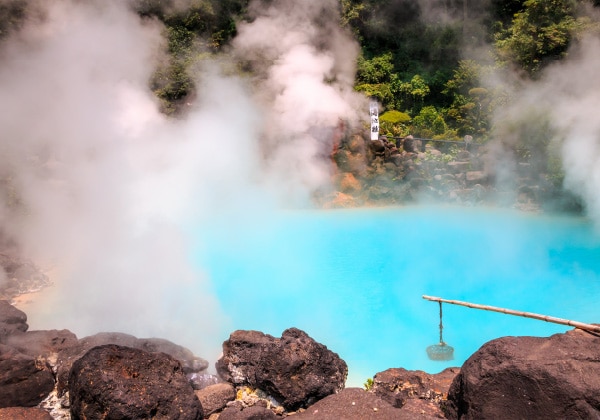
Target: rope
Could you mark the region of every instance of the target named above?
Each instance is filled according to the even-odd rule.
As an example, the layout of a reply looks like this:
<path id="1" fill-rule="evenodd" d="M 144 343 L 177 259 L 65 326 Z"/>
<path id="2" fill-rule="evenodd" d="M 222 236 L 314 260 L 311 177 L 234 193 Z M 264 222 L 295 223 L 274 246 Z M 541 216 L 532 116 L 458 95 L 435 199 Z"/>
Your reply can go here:
<path id="1" fill-rule="evenodd" d="M 443 302 L 439 301 L 439 307 L 440 321 L 439 325 L 440 337 L 440 344 L 443 345 L 444 343 L 442 333 L 443 328 L 442 315 L 442 303 Z"/>

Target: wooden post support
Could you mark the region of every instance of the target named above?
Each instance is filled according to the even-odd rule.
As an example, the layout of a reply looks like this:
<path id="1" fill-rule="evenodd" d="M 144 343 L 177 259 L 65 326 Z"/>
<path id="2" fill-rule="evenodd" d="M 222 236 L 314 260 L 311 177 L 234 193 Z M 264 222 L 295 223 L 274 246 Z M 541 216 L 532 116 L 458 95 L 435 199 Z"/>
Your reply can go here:
<path id="1" fill-rule="evenodd" d="M 506 314 L 530 318 L 544 321 L 559 324 L 571 326 L 575 328 L 597 333 L 600 333 L 600 325 L 589 324 L 580 322 L 543 315 L 527 312 L 518 311 L 497 307 L 489 306 L 454 300 L 450 300 L 437 297 L 423 295 L 422 297 L 427 300 L 452 304 L 469 307 L 470 308 L 498 312 Z"/>

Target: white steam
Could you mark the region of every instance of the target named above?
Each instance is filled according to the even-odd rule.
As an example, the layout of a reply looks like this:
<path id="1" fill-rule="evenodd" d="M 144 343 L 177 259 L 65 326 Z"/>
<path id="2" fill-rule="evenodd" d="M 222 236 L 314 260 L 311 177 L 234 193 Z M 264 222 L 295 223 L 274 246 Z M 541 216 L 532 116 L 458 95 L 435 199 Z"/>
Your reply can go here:
<path id="1" fill-rule="evenodd" d="M 332 151 L 332 132 L 342 121 L 358 121 L 357 109 L 366 109 L 365 99 L 352 90 L 358 46 L 339 26 L 338 2 L 334 0 L 297 2 L 292 0 L 272 2 L 267 8 L 261 1 L 253 4 L 254 21 L 238 26 L 239 36 L 234 40 L 235 54 L 241 59 L 250 63 L 257 76 L 256 86 L 267 112 L 267 126 L 265 130 L 266 154 L 272 174 L 287 172 L 286 178 L 294 184 L 303 184 L 312 192 L 326 183 L 333 168 L 330 161 L 325 159 Z"/>
<path id="2" fill-rule="evenodd" d="M 589 38 L 584 41 L 564 64 L 554 67 L 547 73 L 541 86 L 540 98 L 550 102 L 553 123 L 558 129 L 563 140 L 563 165 L 565 172 L 565 186 L 578 194 L 584 199 L 589 216 L 600 226 L 600 121 L 596 113 L 600 107 L 600 81 L 597 76 L 600 65 L 600 38 Z"/>
<path id="3" fill-rule="evenodd" d="M 511 101 L 508 108 L 500 111 L 496 124 L 499 128 L 496 139 L 504 143 L 514 145 L 520 141 L 531 142 L 535 135 L 552 145 L 559 145 L 559 151 L 565 176 L 564 186 L 583 199 L 589 217 L 593 219 L 596 225 L 600 227 L 600 121 L 597 117 L 597 111 L 600 106 L 600 81 L 596 75 L 600 66 L 600 40 L 596 37 L 588 37 L 574 46 L 566 59 L 545 69 L 539 80 L 527 83 L 521 80 L 514 82 Z M 501 172 L 515 174 L 515 163 L 504 153 L 495 153 L 496 167 Z M 503 164 L 499 159 L 502 155 L 505 159 Z M 543 128 L 546 122 L 549 129 Z"/>
<path id="4" fill-rule="evenodd" d="M 40 262 L 56 264 L 55 287 L 45 291 L 27 311 L 33 328 L 68 328 L 80 335 L 104 331 L 122 331 L 141 336 L 161 336 L 189 346 L 204 357 L 213 356 L 228 333 L 227 317 L 214 295 L 209 275 L 191 263 L 192 229 L 227 221 L 268 223 L 270 213 L 280 206 L 309 202 L 311 194 L 329 181 L 331 134 L 341 119 L 356 119 L 352 106 L 360 100 L 352 92 L 353 61 L 358 47 L 341 32 L 326 33 L 336 25 L 337 10 L 332 2 L 282 2 L 284 9 L 269 8 L 264 14 L 258 4 L 256 21 L 242 26 L 235 47 L 249 53 L 260 50 L 269 52 L 255 92 L 250 92 L 241 79 L 221 76 L 217 66 L 206 62 L 198 79 L 198 96 L 184 119 L 168 119 L 161 114 L 147 84 L 164 46 L 160 23 L 140 20 L 122 1 L 65 1 L 41 2 L 41 19 L 0 45 L 0 112 L 3 203 L 0 218 L 5 233 L 17 239 L 24 253 Z"/>

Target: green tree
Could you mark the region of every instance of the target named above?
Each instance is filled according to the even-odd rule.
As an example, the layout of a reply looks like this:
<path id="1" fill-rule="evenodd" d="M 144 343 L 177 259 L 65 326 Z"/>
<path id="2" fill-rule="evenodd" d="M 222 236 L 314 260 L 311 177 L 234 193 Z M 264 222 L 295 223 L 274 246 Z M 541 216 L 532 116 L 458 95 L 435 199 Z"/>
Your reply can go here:
<path id="1" fill-rule="evenodd" d="M 419 114 L 413 118 L 413 123 L 412 128 L 414 134 L 420 137 L 432 138 L 446 135 L 448 128 L 441 113 L 433 106 L 427 106 L 422 108 Z"/>
<path id="2" fill-rule="evenodd" d="M 409 126 L 407 125 L 411 122 L 411 117 L 406 113 L 395 110 L 390 110 L 380 115 L 379 122 L 380 120 L 380 131 L 386 134 L 398 137 L 406 136 L 406 135 L 410 134 Z"/>
<path id="3" fill-rule="evenodd" d="M 430 89 L 423 77 L 417 74 L 413 76 L 410 82 L 400 83 L 398 89 L 403 107 L 405 109 L 411 110 L 415 114 L 419 113 L 424 104 L 425 99 L 430 92 Z"/>
<path id="4" fill-rule="evenodd" d="M 371 59 L 365 59 L 363 56 L 359 57 L 357 65 L 357 84 L 369 84 L 388 83 L 390 82 L 394 67 L 392 61 L 392 52 L 387 52 Z"/>
<path id="5" fill-rule="evenodd" d="M 480 64 L 472 60 L 463 60 L 455 70 L 451 79 L 447 81 L 444 93 L 452 97 L 452 103 L 445 111 L 446 120 L 457 133 L 461 137 L 465 135 L 476 135 L 481 142 L 487 136 L 490 128 L 490 118 L 498 101 L 494 100 L 496 95 L 501 95 L 501 91 L 490 91 L 481 86 L 481 80 L 494 71 L 494 68 Z"/>
<path id="6" fill-rule="evenodd" d="M 575 17 L 575 13 L 577 4 L 576 0 L 526 0 L 523 4 L 525 9 L 515 14 L 512 24 L 507 30 L 499 33 L 496 40 L 496 46 L 500 55 L 503 59 L 517 63 L 523 69 L 533 76 L 548 62 L 560 59 L 565 56 L 575 31 L 580 26 Z"/>

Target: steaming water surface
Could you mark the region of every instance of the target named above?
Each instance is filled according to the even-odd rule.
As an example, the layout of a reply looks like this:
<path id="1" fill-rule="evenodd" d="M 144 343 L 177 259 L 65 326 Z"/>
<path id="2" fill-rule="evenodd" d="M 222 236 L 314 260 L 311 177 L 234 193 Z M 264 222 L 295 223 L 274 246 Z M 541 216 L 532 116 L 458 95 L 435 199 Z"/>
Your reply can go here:
<path id="1" fill-rule="evenodd" d="M 408 208 L 286 212 L 257 221 L 231 221 L 235 228 L 219 226 L 199 234 L 200 243 L 195 259 L 211 277 L 223 310 L 230 318 L 231 330 L 224 332 L 224 341 L 234 329 L 254 329 L 279 337 L 285 328 L 298 327 L 340 355 L 350 366 L 348 385 L 358 386 L 378 372 L 391 367 L 402 367 L 435 373 L 449 366 L 459 366 L 486 341 L 505 335 L 524 335 L 543 336 L 565 331 L 570 328 L 535 320 L 444 304 L 444 340 L 455 348 L 455 361 L 435 362 L 427 359 L 425 347 L 439 342 L 439 304 L 421 299 L 423 294 L 538 313 L 592 323 L 600 321 L 597 299 L 600 293 L 600 239 L 589 222 L 582 218 L 541 216 L 506 210 L 427 207 Z"/>

